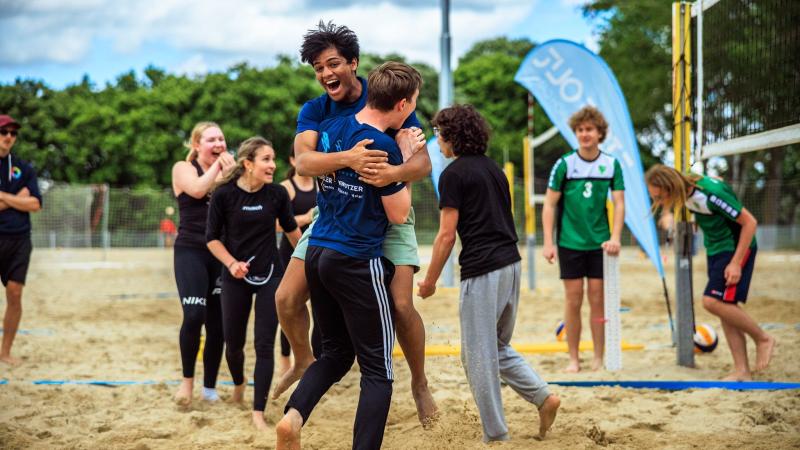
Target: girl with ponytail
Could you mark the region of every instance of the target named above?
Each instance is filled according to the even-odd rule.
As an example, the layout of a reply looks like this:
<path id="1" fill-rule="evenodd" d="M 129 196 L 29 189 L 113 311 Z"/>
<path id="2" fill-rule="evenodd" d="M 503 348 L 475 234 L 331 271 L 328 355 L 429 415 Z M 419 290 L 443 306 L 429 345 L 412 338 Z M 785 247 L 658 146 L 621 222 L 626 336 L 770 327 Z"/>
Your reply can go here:
<path id="1" fill-rule="evenodd" d="M 274 344 L 278 323 L 274 295 L 285 268 L 278 256 L 275 236 L 277 220 L 292 245 L 296 244 L 300 234 L 286 188 L 273 182 L 275 168 L 275 152 L 270 142 L 262 137 L 252 137 L 243 142 L 238 149 L 235 168 L 224 177 L 213 193 L 210 201 L 206 233 L 206 240 L 209 250 L 225 267 L 222 278 L 222 304 L 223 325 L 226 348 L 225 355 L 235 385 L 233 401 L 242 401 L 247 380 L 244 375 L 244 350 L 248 320 L 251 308 L 255 308 L 254 338 L 256 355 L 254 376 L 253 422 L 257 429 L 267 431 L 264 412 L 274 367 Z"/>
<path id="2" fill-rule="evenodd" d="M 757 250 L 755 235 L 757 222 L 753 215 L 742 205 L 730 187 L 719 179 L 695 174 L 685 175 L 668 166 L 657 164 L 648 170 L 645 176 L 647 187 L 655 209 L 667 210 L 684 207 L 693 212 L 697 224 L 703 232 L 707 256 L 707 270 L 709 279 L 704 291 L 703 304 L 706 310 L 719 317 L 733 358 L 734 365 L 733 372 L 723 379 L 733 381 L 749 381 L 753 378 L 747 356 L 746 336 L 750 336 L 756 347 L 755 371 L 764 371 L 770 362 L 776 343 L 775 338 L 765 332 L 739 304 L 746 302 Z"/>

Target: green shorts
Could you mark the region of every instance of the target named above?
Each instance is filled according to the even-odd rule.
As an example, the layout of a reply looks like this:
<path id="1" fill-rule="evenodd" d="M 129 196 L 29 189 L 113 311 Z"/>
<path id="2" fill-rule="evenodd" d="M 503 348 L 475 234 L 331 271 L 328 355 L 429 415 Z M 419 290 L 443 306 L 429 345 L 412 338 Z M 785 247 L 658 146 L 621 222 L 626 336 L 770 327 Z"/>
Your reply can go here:
<path id="1" fill-rule="evenodd" d="M 399 225 L 390 225 L 383 244 L 383 255 L 392 262 L 395 266 L 413 266 L 415 272 L 419 271 L 419 261 L 417 240 L 414 227 L 415 221 L 415 215 L 413 207 L 411 207 L 407 221 L 403 224 Z M 308 241 L 314 224 L 318 216 L 318 208 L 315 207 L 312 216 L 312 222 L 302 235 L 292 255 L 293 258 L 304 260 L 308 245 Z"/>

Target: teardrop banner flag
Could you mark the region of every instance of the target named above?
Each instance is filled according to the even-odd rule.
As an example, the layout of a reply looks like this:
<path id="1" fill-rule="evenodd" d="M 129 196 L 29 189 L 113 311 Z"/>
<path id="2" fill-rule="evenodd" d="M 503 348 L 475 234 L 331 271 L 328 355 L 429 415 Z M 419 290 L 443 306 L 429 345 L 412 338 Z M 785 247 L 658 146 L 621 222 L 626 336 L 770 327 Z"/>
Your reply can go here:
<path id="1" fill-rule="evenodd" d="M 647 191 L 637 142 L 625 98 L 613 73 L 601 58 L 581 45 L 567 40 L 552 40 L 535 47 L 525 58 L 515 76 L 515 80 L 533 94 L 549 118 L 573 149 L 579 148 L 578 140 L 568 124 L 569 117 L 585 105 L 593 105 L 601 111 L 610 126 L 605 140 L 600 146 L 601 150 L 614 156 L 622 165 L 625 188 L 625 223 L 656 268 L 663 279 L 664 275 L 654 220 L 650 211 L 650 201 Z"/>

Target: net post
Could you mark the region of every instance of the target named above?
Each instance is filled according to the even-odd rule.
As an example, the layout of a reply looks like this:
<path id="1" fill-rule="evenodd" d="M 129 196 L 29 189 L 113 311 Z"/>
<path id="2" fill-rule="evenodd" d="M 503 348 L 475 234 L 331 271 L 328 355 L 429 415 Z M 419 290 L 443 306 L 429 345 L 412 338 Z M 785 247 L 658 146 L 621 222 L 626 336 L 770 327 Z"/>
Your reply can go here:
<path id="1" fill-rule="evenodd" d="M 605 342 L 604 361 L 606 370 L 611 371 L 617 371 L 622 369 L 622 354 L 620 308 L 619 271 L 619 257 L 608 255 L 604 250 L 603 255 L 604 312 Z"/>
<path id="2" fill-rule="evenodd" d="M 534 160 L 533 156 L 534 146 L 533 140 L 534 128 L 534 98 L 532 94 L 528 93 L 528 134 L 523 140 L 523 165 L 524 187 L 525 221 L 526 249 L 528 276 L 528 288 L 531 292 L 535 290 L 536 286 L 535 267 L 536 222 L 534 192 Z"/>
<path id="3" fill-rule="evenodd" d="M 691 37 L 690 32 L 691 4 L 682 2 L 672 4 L 672 54 L 673 76 L 673 140 L 675 167 L 681 173 L 688 173 L 690 165 L 691 151 Z M 675 209 L 674 214 L 676 222 L 676 266 L 677 352 L 677 364 L 686 367 L 694 367 L 694 347 L 693 343 L 694 325 L 694 315 L 692 295 L 692 225 L 689 221 L 689 214 L 685 207 Z"/>
<path id="4" fill-rule="evenodd" d="M 109 219 L 110 207 L 110 190 L 108 184 L 102 184 L 101 188 L 103 196 L 103 213 L 101 222 L 102 234 L 103 256 L 105 261 L 107 259 L 107 255 L 110 247 Z"/>

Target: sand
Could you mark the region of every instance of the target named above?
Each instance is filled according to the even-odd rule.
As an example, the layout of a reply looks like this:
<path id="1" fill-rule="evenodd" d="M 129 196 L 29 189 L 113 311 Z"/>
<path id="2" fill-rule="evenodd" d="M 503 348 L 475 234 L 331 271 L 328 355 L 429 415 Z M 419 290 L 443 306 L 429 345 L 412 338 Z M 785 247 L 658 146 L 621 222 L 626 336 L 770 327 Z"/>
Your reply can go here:
<path id="1" fill-rule="evenodd" d="M 24 361 L 16 368 L 0 365 L 0 411 L 0 448 L 112 448 L 135 449 L 227 448 L 274 448 L 274 433 L 258 434 L 250 423 L 251 388 L 247 389 L 245 405 L 200 402 L 198 381 L 193 406 L 184 410 L 170 400 L 181 374 L 178 341 L 181 313 L 173 278 L 171 250 L 35 250 L 24 298 L 23 333 L 17 337 L 13 353 Z M 562 399 L 562 409 L 546 441 L 537 441 L 538 417 L 535 409 L 508 388 L 502 388 L 511 441 L 490 444 L 490 448 L 515 449 L 544 448 L 767 448 L 800 448 L 800 390 L 738 392 L 715 389 L 698 389 L 676 392 L 645 389 L 551 387 Z M 672 347 L 661 285 L 654 269 L 634 248 L 624 248 L 621 260 L 622 279 L 623 339 L 645 345 L 645 350 L 623 353 L 623 371 L 565 374 L 566 354 L 525 355 L 530 363 L 548 380 L 718 380 L 731 370 L 731 358 L 723 335 L 715 352 L 696 357 L 696 369 L 678 367 Z M 384 441 L 385 449 L 482 449 L 480 421 L 458 357 L 428 357 L 427 371 L 435 399 L 443 413 L 440 421 L 431 431 L 421 429 L 410 393 L 408 367 L 402 358 L 395 359 L 396 383 Z M 800 381 L 799 347 L 800 341 L 800 254 L 760 252 L 747 310 L 779 340 L 772 366 L 755 378 L 762 381 Z M 352 424 L 357 402 L 359 378 L 356 367 L 321 401 L 304 430 L 303 443 L 307 449 L 350 449 Z M 553 342 L 555 325 L 562 317 L 563 294 L 557 268 L 536 260 L 539 287 L 532 293 L 524 290 L 514 340 L 520 343 Z M 426 324 L 428 344 L 459 344 L 457 289 L 440 289 L 434 297 L 416 302 Z M 34 379 L 154 381 L 151 385 L 109 386 L 66 385 L 62 386 L 33 385 Z M 721 336 L 721 327 L 700 305 L 705 269 L 704 258 L 695 258 L 697 321 L 711 323 Z M 287 396 L 267 404 L 267 421 L 278 421 Z M 252 331 L 247 349 L 247 372 L 253 372 Z M 222 384 L 219 392 L 226 399 L 233 388 Z M 219 381 L 231 380 L 224 362 Z M 589 338 L 587 323 L 584 318 L 584 340 Z M 674 279 L 668 271 L 668 285 L 673 289 Z M 429 257 L 430 248 L 423 249 L 423 260 Z M 592 354 L 585 353 L 585 368 Z M 750 341 L 751 362 L 755 353 Z"/>

